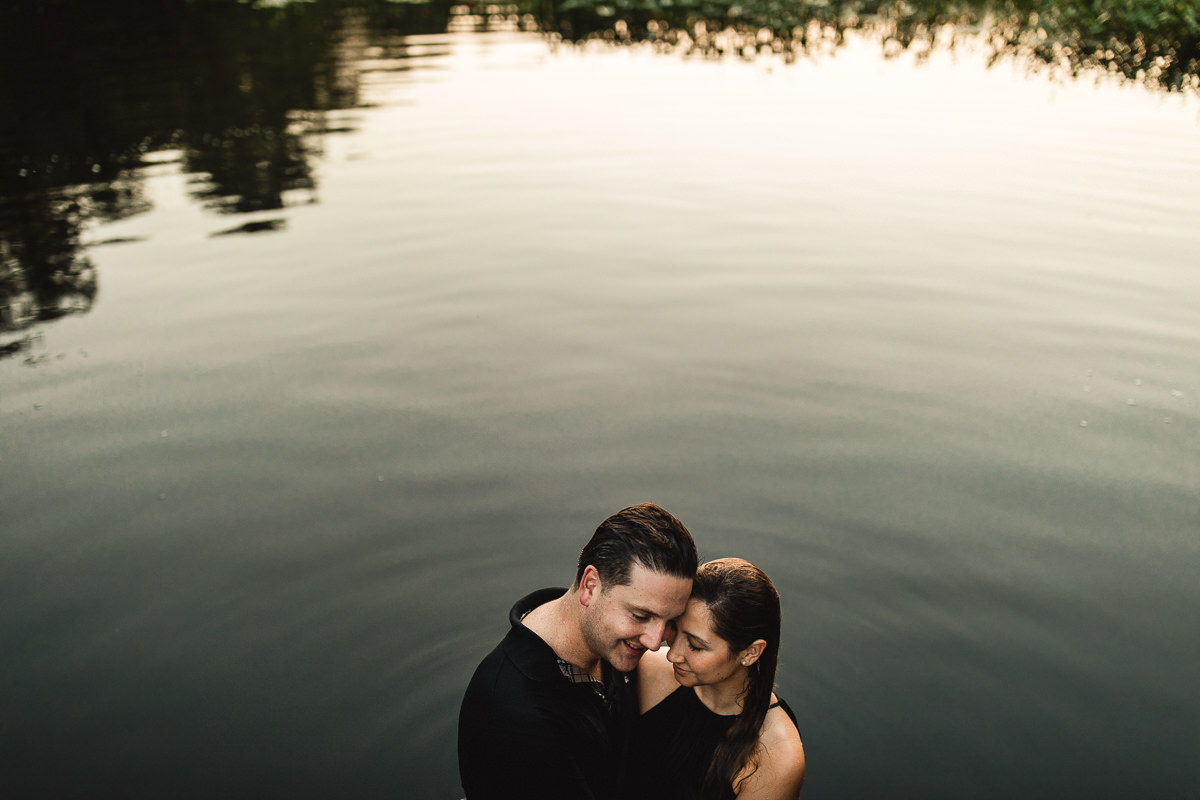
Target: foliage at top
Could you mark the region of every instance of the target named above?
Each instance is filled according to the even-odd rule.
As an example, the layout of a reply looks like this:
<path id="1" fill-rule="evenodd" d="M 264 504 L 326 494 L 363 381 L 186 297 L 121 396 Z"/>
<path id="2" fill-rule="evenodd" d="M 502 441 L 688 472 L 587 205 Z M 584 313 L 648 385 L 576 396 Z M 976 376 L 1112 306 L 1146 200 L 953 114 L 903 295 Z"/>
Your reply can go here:
<path id="1" fill-rule="evenodd" d="M 1200 5 L 1193 0 L 530 0 L 538 4 L 543 27 L 570 40 L 601 38 L 680 45 L 706 52 L 752 52 L 766 47 L 790 54 L 821 44 L 837 44 L 848 29 L 865 30 L 879 35 L 888 53 L 966 34 L 980 37 L 993 49 L 993 58 L 1012 56 L 1073 74 L 1095 69 L 1169 91 L 1196 91 L 1200 84 Z M 716 30 L 741 36 L 714 37 Z"/>

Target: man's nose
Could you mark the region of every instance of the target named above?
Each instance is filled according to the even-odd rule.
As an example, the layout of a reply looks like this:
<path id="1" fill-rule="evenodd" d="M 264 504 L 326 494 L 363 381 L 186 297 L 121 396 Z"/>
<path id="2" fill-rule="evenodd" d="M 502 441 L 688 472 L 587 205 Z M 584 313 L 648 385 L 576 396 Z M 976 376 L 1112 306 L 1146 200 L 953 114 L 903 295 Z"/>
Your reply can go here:
<path id="1" fill-rule="evenodd" d="M 657 651 L 663 642 L 666 628 L 666 621 L 661 621 L 652 624 L 648 630 L 640 637 L 640 643 L 650 651 Z"/>

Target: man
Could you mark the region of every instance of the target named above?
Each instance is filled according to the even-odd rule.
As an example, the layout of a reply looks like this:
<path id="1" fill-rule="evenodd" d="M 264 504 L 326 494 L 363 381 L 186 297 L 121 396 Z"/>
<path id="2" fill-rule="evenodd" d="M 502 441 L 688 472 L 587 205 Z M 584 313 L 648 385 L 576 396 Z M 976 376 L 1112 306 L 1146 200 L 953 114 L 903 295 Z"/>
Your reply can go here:
<path id="1" fill-rule="evenodd" d="M 464 696 L 459 717 L 458 746 L 460 776 L 467 800 L 490 800 L 494 798 L 610 800 L 618 795 L 628 727 L 637 714 L 636 683 L 630 677 L 644 651 L 659 649 L 668 623 L 684 612 L 698 564 L 693 538 L 681 522 L 657 505 L 644 504 L 624 509 L 601 523 L 580 555 L 572 587 L 539 590 L 518 601 L 510 612 L 510 632 L 477 668 Z"/>

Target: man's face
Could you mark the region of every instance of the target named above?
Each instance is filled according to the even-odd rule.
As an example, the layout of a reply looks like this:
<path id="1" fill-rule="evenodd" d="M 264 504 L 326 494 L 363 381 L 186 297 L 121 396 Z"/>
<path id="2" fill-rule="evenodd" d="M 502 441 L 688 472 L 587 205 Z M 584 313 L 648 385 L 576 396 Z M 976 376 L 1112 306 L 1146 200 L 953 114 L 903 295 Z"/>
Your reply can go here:
<path id="1" fill-rule="evenodd" d="M 691 580 L 667 575 L 653 571 L 636 562 L 632 566 L 629 584 L 604 586 L 597 573 L 591 566 L 585 572 L 581 585 L 581 598 L 586 607 L 582 616 L 581 629 L 586 643 L 593 653 L 621 671 L 633 671 L 645 650 L 657 650 L 663 640 L 667 623 L 684 612 L 691 589 Z"/>

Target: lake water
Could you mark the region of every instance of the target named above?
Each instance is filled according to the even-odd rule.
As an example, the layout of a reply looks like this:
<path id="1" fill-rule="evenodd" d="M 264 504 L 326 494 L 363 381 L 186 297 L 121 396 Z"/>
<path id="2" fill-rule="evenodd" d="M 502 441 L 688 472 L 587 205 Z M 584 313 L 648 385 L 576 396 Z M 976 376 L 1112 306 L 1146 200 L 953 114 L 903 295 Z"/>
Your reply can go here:
<path id="1" fill-rule="evenodd" d="M 215 102 L 198 81 L 174 107 L 212 118 L 225 139 L 156 117 L 131 161 L 71 162 L 104 180 L 7 197 L 4 253 L 9 278 L 47 241 L 69 255 L 39 297 L 10 291 L 0 371 L 0 791 L 8 798 L 126 794 L 460 798 L 454 744 L 458 700 L 476 662 L 505 633 L 508 606 L 530 589 L 568 583 L 577 551 L 603 517 L 632 502 L 657 501 L 689 525 L 705 559 L 738 554 L 762 566 L 780 587 L 785 618 L 779 687 L 800 718 L 810 765 L 804 797 L 1185 797 L 1200 777 L 1200 100 L 1088 74 L 1073 79 L 961 46 L 889 57 L 869 32 L 801 58 L 706 58 L 644 47 L 561 43 L 513 24 L 482 31 L 463 18 L 383 41 L 349 17 L 319 110 L 269 109 L 251 68 L 231 80 L 246 102 Z M 17 180 L 19 153 L 5 154 L 5 187 Z M 121 94 L 130 115 L 142 88 Z"/>

